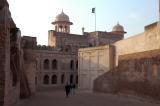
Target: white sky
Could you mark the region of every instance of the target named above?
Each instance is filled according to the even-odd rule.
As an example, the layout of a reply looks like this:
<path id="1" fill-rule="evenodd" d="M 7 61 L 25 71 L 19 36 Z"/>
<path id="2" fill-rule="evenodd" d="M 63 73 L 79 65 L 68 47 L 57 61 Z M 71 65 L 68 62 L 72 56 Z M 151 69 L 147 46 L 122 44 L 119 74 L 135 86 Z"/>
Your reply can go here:
<path id="1" fill-rule="evenodd" d="M 122 25 L 124 26 L 125 31 L 127 31 L 126 37 L 142 32 L 145 25 L 152 23 L 158 20 L 158 0 L 8 0 L 10 6 L 10 10 L 12 14 L 12 16 L 17 26 L 21 29 L 22 35 L 30 36 L 34 36 L 37 37 L 38 44 L 44 45 L 43 44 L 47 45 L 48 43 L 48 30 L 50 30 L 54 28 L 51 24 L 51 22 L 55 20 L 56 15 L 58 15 L 62 10 L 70 17 L 70 21 L 73 22 L 74 25 L 71 26 L 71 33 L 77 34 L 81 34 L 81 28 L 85 26 L 85 31 L 89 32 L 94 31 L 94 15 L 95 14 L 91 13 L 91 8 L 96 7 L 97 21 L 97 30 L 102 31 L 111 31 L 113 26 L 118 22 Z"/>

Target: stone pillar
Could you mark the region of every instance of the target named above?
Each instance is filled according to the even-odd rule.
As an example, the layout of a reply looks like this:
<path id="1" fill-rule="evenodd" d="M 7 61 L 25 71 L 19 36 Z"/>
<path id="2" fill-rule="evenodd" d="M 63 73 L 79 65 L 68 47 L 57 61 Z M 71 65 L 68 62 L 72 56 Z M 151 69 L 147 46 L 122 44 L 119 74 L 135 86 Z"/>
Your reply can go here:
<path id="1" fill-rule="evenodd" d="M 68 33 L 70 33 L 70 26 L 68 26 Z"/>

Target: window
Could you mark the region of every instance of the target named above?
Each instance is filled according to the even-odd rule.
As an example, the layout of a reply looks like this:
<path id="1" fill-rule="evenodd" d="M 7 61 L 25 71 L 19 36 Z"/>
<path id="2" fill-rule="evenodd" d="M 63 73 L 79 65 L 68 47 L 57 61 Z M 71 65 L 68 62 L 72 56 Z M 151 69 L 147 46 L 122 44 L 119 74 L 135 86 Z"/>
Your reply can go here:
<path id="1" fill-rule="evenodd" d="M 70 75 L 70 84 L 74 83 L 73 82 L 73 75 Z"/>
<path id="2" fill-rule="evenodd" d="M 44 60 L 44 66 L 43 64 L 44 69 L 49 69 L 49 60 L 47 59 Z"/>
<path id="3" fill-rule="evenodd" d="M 43 83 L 45 84 L 49 84 L 49 76 L 47 75 L 45 75 L 43 79 Z"/>
<path id="4" fill-rule="evenodd" d="M 76 75 L 76 84 L 78 84 L 78 75 Z"/>
<path id="5" fill-rule="evenodd" d="M 74 65 L 74 61 L 72 59 L 70 62 L 70 69 L 73 70 Z"/>
<path id="6" fill-rule="evenodd" d="M 78 69 L 78 61 L 77 59 L 76 65 L 76 69 Z"/>
<path id="7" fill-rule="evenodd" d="M 64 74 L 62 74 L 61 77 L 61 84 L 64 84 Z"/>
<path id="8" fill-rule="evenodd" d="M 52 63 L 52 69 L 57 69 L 57 60 L 53 60 Z"/>
<path id="9" fill-rule="evenodd" d="M 51 80 L 52 84 L 57 84 L 57 76 L 55 75 L 52 76 L 52 82 Z"/>

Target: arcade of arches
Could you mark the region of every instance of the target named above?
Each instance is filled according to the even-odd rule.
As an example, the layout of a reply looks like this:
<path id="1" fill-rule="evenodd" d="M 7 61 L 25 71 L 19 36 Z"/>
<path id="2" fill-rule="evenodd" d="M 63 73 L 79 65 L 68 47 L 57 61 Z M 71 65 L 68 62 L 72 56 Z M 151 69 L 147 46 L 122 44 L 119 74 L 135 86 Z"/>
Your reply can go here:
<path id="1" fill-rule="evenodd" d="M 63 84 L 65 84 L 65 74 L 62 74 L 60 77 L 60 78 L 58 78 L 58 77 L 58 76 L 54 74 L 52 75 L 51 76 L 46 74 L 46 75 L 43 76 L 43 84 L 46 85 L 54 85 L 58 84 L 58 79 L 59 79 L 60 79 L 60 83 Z M 69 77 L 69 82 L 67 83 L 73 83 L 77 84 L 78 82 L 78 75 L 75 76 L 71 74 Z"/>
<path id="2" fill-rule="evenodd" d="M 50 69 L 50 64 L 51 62 L 51 66 L 53 70 L 59 69 L 58 68 L 58 61 L 55 59 L 50 62 L 49 59 L 45 59 L 43 62 L 43 69 L 48 70 Z M 70 70 L 78 69 L 78 59 L 76 62 L 73 60 L 71 60 L 69 66 L 70 66 Z"/>
<path id="3" fill-rule="evenodd" d="M 59 59 L 51 58 L 44 58 L 42 59 L 40 60 L 42 61 L 37 60 L 37 69 L 36 84 L 39 86 L 53 86 L 57 87 L 59 86 L 63 86 L 67 83 L 71 83 L 78 84 L 78 72 L 77 74 L 78 68 L 78 60 L 74 59 L 69 59 L 69 61 L 64 61 L 64 59 L 57 58 Z"/>

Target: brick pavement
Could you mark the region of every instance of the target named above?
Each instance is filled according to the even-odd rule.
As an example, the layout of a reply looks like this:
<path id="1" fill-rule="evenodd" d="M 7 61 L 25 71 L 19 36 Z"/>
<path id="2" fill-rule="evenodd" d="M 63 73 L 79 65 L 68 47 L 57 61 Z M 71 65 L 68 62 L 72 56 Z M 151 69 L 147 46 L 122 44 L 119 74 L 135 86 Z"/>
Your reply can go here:
<path id="1" fill-rule="evenodd" d="M 145 101 L 143 101 L 135 99 L 122 96 L 120 96 L 108 94 L 94 93 L 81 91 L 77 91 L 75 95 L 71 95 L 67 98 L 66 99 L 64 91 L 56 90 L 47 90 L 49 91 L 45 91 L 37 92 L 36 95 L 35 95 L 28 99 L 22 102 L 17 106 L 160 106 L 160 104 L 152 103 Z"/>

